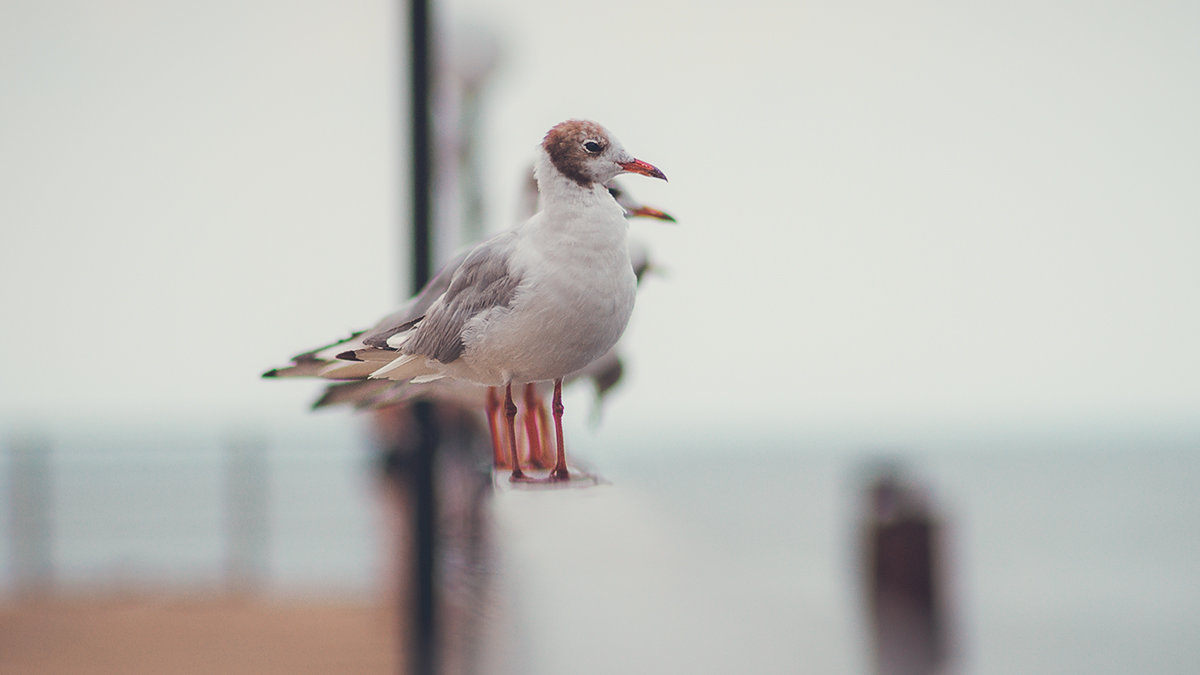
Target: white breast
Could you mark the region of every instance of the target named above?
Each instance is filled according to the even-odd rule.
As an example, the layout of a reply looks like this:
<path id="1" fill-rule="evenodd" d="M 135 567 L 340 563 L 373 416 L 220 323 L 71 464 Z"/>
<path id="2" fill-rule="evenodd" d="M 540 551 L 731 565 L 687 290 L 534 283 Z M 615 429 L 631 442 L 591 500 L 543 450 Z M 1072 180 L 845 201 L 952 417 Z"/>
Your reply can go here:
<path id="1" fill-rule="evenodd" d="M 464 332 L 463 366 L 473 371 L 472 379 L 488 384 L 550 380 L 562 377 L 591 363 L 614 345 L 624 331 L 633 310 L 636 283 L 626 245 L 627 222 L 611 198 L 595 207 L 566 214 L 541 213 L 522 228 L 522 242 L 511 261 L 512 271 L 523 279 L 511 308 L 495 310 L 475 319 Z"/>

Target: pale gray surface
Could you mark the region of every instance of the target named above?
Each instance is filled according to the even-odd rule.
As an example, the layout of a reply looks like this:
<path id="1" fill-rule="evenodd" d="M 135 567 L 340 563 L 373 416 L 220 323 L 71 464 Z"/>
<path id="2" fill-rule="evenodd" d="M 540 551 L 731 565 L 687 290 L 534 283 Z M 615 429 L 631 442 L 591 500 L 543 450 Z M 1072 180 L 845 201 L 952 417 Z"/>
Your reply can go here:
<path id="1" fill-rule="evenodd" d="M 733 460 L 726 449 L 698 443 L 695 454 L 675 451 L 673 462 L 644 449 L 604 460 L 612 485 L 554 492 L 501 490 L 496 499 L 497 533 L 505 543 L 501 560 L 502 584 L 517 636 L 492 652 L 515 673 L 677 672 L 682 673 L 869 673 L 857 561 L 860 472 L 876 455 L 900 459 L 913 476 L 930 486 L 945 528 L 954 672 L 969 674 L 1191 672 L 1200 648 L 1190 637 L 1200 626 L 1200 592 L 1190 562 L 1200 549 L 1191 533 L 1200 518 L 1200 502 L 1188 495 L 1195 464 L 1194 444 L 1108 447 L 1102 442 L 1044 447 L 1029 437 L 1010 445 L 991 436 L 978 446 L 963 438 L 950 451 L 863 453 L 854 458 L 809 449 L 803 440 Z"/>

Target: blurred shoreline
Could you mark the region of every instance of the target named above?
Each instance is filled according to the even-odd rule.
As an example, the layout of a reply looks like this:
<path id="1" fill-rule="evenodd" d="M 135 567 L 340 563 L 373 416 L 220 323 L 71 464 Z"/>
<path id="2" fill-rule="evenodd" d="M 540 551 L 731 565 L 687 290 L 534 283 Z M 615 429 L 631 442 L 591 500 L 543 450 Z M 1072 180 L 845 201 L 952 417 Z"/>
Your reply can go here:
<path id="1" fill-rule="evenodd" d="M 891 443 L 861 442 L 876 430 L 767 440 L 750 435 L 744 443 L 696 435 L 628 436 L 603 429 L 579 436 L 578 458 L 612 485 L 595 488 L 595 498 L 619 492 L 618 509 L 592 524 L 572 523 L 581 542 L 594 538 L 612 548 L 608 566 L 588 555 L 563 568 L 578 579 L 621 585 L 623 565 L 634 565 L 650 584 L 659 576 L 677 588 L 704 588 L 704 597 L 720 597 L 721 612 L 695 620 L 737 632 L 764 663 L 823 662 L 830 672 L 862 672 L 860 565 L 857 552 L 864 471 L 880 460 L 894 463 L 926 485 L 945 518 L 952 590 L 965 672 L 1187 672 L 1200 653 L 1184 635 L 1200 625 L 1194 561 L 1200 553 L 1194 534 L 1200 515 L 1194 484 L 1200 473 L 1200 447 L 1188 433 L 1121 434 L 1081 431 L 895 436 Z M 375 606 L 385 631 L 392 622 L 370 599 L 391 596 L 395 579 L 375 460 L 350 417 L 317 433 L 260 439 L 261 530 L 231 530 L 230 477 L 243 474 L 219 433 L 196 437 L 129 432 L 110 437 L 82 432 L 48 436 L 50 512 L 49 577 L 41 600 L 25 602 L 14 587 L 12 519 L 0 521 L 0 610 L 7 620 L 70 631 L 117 611 L 126 598 L 153 604 L 281 606 L 296 604 Z M 658 553 L 676 561 L 671 567 L 640 566 L 645 549 L 625 550 L 614 532 L 635 532 L 649 523 L 665 535 Z M 468 571 L 498 580 L 502 608 L 513 589 L 501 563 L 485 559 Z M 12 499 L 14 461 L 7 451 L 0 461 L 0 504 Z M 551 512 L 520 520 L 529 541 L 551 543 L 543 529 Z M 620 596 L 631 616 L 656 617 L 642 598 Z M 230 540 L 247 534 L 262 547 L 238 559 Z M 807 634 L 804 658 L 779 638 Z M 229 579 L 230 559 L 241 560 L 248 577 Z M 553 605 L 535 606 L 533 614 L 544 621 L 555 614 Z M 555 497 L 541 494 L 520 497 L 550 508 Z"/>
<path id="2" fill-rule="evenodd" d="M 59 596 L 0 603 L 0 671 L 15 673 L 120 673 L 128 675 L 195 672 L 199 673 L 256 674 L 395 673 L 397 654 L 394 638 L 394 621 L 390 609 L 373 602 L 338 600 L 270 600 L 240 596 L 191 596 L 117 593 Z"/>

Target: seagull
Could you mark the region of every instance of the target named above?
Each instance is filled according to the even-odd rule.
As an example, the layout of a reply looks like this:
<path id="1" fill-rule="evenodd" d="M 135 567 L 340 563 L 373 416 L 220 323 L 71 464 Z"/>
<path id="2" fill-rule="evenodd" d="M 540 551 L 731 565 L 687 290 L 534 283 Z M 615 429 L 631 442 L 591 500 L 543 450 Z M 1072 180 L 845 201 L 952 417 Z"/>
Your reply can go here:
<path id="1" fill-rule="evenodd" d="M 372 368 L 337 359 L 337 353 L 365 347 L 361 339 L 369 332 L 385 332 L 403 323 L 411 323 L 420 318 L 436 298 L 449 287 L 450 279 L 469 253 L 469 248 L 447 262 L 419 292 L 399 309 L 378 322 L 370 331 L 358 331 L 341 340 L 295 356 L 290 365 L 265 372 L 264 378 L 314 376 L 340 381 L 328 385 L 312 405 L 313 409 L 344 405 L 358 409 L 376 408 L 405 403 L 416 397 L 451 401 L 463 407 L 483 406 L 492 444 L 494 466 L 498 469 L 511 469 L 498 426 L 500 396 L 497 387 L 485 388 L 457 381 L 416 386 L 379 379 L 367 379 Z M 542 433 L 549 428 L 550 415 L 545 402 L 550 390 L 529 382 L 525 387 L 523 416 L 527 455 L 537 468 L 549 469 L 554 461 L 546 451 L 553 441 Z M 624 370 L 615 346 L 588 366 L 564 379 L 564 386 L 580 379 L 592 380 L 597 405 L 593 409 L 593 420 L 597 419 L 603 399 L 622 376 Z M 662 210 L 642 204 L 614 178 L 604 185 L 628 218 L 643 217 L 674 223 L 677 219 Z M 631 238 L 629 244 L 632 268 L 639 285 L 646 274 L 657 270 L 645 245 Z M 532 165 L 523 184 L 520 197 L 525 218 L 531 217 L 537 210 L 539 195 Z"/>
<path id="2" fill-rule="evenodd" d="M 343 363 L 325 364 L 318 349 L 299 356 L 290 368 L 325 377 L 419 383 L 448 378 L 505 390 L 504 410 L 513 481 L 533 481 L 520 467 L 515 438 L 513 384 L 553 382 L 556 461 L 546 481 L 570 480 L 562 434 L 562 380 L 607 352 L 619 339 L 633 310 L 636 281 L 629 253 L 625 213 L 604 185 L 621 173 L 632 173 L 667 180 L 659 169 L 630 155 L 610 132 L 591 120 L 569 120 L 553 127 L 542 140 L 534 171 L 541 196 L 541 210 L 527 221 L 474 247 L 457 266 L 447 265 L 448 282 L 442 291 L 433 282 L 401 309 L 366 331 L 334 345 L 353 346 L 335 355 Z"/>
<path id="3" fill-rule="evenodd" d="M 386 380 L 368 380 L 369 370 L 335 358 L 338 353 L 364 347 L 361 338 L 368 333 L 386 332 L 402 324 L 411 323 L 421 318 L 433 301 L 448 289 L 451 278 L 471 250 L 467 248 L 444 264 L 417 294 L 399 309 L 380 320 L 371 329 L 353 332 L 348 337 L 296 355 L 289 365 L 267 371 L 262 377 L 319 377 L 336 380 L 349 380 L 328 385 L 322 395 L 312 405 L 313 409 L 339 405 L 349 405 L 360 409 L 397 403 L 418 395 L 425 396 L 431 392 L 428 388 L 415 388 Z M 606 188 L 622 208 L 626 218 L 645 217 L 675 223 L 676 219 L 666 212 L 640 203 L 615 179 L 606 183 Z M 615 352 L 611 351 L 573 376 L 594 379 L 598 394 L 602 394 L 616 384 L 611 372 L 620 368 Z M 639 285 L 645 274 L 656 271 L 658 267 L 651 261 L 648 248 L 632 238 L 629 243 L 631 263 Z M 538 192 L 531 167 L 527 184 L 522 187 L 522 199 L 528 206 L 526 219 L 536 212 Z M 445 396 L 444 392 L 437 390 L 436 395 Z"/>

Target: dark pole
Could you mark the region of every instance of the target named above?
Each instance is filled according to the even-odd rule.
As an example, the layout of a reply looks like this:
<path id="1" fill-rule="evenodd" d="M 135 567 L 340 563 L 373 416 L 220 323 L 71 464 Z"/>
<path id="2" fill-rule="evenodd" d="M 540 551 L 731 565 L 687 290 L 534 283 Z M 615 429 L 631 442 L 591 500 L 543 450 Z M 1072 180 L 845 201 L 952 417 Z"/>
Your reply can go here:
<path id="1" fill-rule="evenodd" d="M 431 214 L 433 163 L 430 100 L 432 66 L 430 45 L 428 0 L 410 0 L 411 82 L 410 96 L 411 100 L 412 208 L 413 263 L 411 280 L 414 293 L 425 284 L 431 274 Z"/>
<path id="2" fill-rule="evenodd" d="M 409 672 L 419 675 L 435 675 L 438 671 L 439 647 L 436 604 L 436 511 L 435 458 L 438 443 L 432 403 L 420 402 L 413 406 L 414 420 L 419 430 L 419 442 L 412 465 L 413 513 L 413 598 Z M 431 216 L 433 164 L 430 100 L 432 66 L 428 0 L 410 0 L 411 82 L 410 98 L 411 102 L 412 250 L 412 286 L 415 292 L 425 284 L 431 274 Z"/>
<path id="3" fill-rule="evenodd" d="M 440 636 L 436 600 L 437 568 L 436 532 L 437 508 L 435 461 L 439 440 L 433 403 L 420 401 L 413 404 L 412 410 L 419 433 L 419 441 L 412 463 L 413 522 L 412 569 L 413 577 L 410 672 L 419 675 L 435 675 L 439 670 Z"/>

